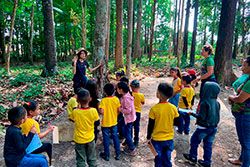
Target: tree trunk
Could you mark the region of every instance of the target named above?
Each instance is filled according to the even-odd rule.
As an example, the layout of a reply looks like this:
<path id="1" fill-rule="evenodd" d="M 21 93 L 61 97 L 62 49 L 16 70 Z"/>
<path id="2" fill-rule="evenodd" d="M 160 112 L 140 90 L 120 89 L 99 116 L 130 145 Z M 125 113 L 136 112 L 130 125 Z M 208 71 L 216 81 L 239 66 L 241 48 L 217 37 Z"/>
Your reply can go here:
<path id="1" fill-rule="evenodd" d="M 183 58 L 184 62 L 182 63 L 185 63 L 187 58 L 188 42 L 188 31 L 189 21 L 190 7 L 191 5 L 190 0 L 187 1 L 186 14 L 185 22 L 184 35 L 184 39 L 183 54 Z"/>
<path id="2" fill-rule="evenodd" d="M 170 28 L 172 28 L 171 19 L 171 2 L 172 4 L 171 0 L 170 0 L 169 13 L 169 35 L 168 50 L 168 54 L 170 59 L 171 57 L 171 53 L 172 41 L 171 37 L 172 39 L 171 35 L 172 31 L 171 33 L 172 29 Z"/>
<path id="3" fill-rule="evenodd" d="M 57 67 L 56 46 L 55 48 L 55 36 L 54 21 L 54 17 L 52 0 L 42 0 L 43 13 L 44 19 L 44 28 L 45 46 L 45 66 L 41 75 L 45 77 L 46 76 L 58 74 Z"/>
<path id="4" fill-rule="evenodd" d="M 179 0 L 178 16 L 177 21 L 177 30 L 176 35 L 177 33 L 176 41 L 176 45 L 174 49 L 176 49 L 174 51 L 174 55 L 177 56 L 178 56 L 178 50 L 179 36 L 179 31 L 180 23 L 179 25 L 180 17 L 181 12 L 180 14 L 181 6 L 181 1 L 183 0 Z"/>
<path id="5" fill-rule="evenodd" d="M 203 45 L 207 44 L 206 43 L 206 39 L 207 41 L 206 36 L 207 22 L 207 18 L 205 18 L 205 25 L 204 32 Z"/>
<path id="6" fill-rule="evenodd" d="M 242 40 L 242 46 L 243 56 L 244 60 L 247 56 L 249 47 L 250 46 L 245 38 L 246 38 L 247 34 L 248 30 L 249 32 L 250 26 L 249 26 L 250 24 L 246 23 L 250 20 L 245 16 L 246 2 L 244 0 L 240 0 L 240 1 L 242 8 L 241 21 L 242 19 L 241 24 Z"/>
<path id="7" fill-rule="evenodd" d="M 109 54 L 110 42 L 110 12 L 111 4 L 111 0 L 108 0 L 107 11 L 108 11 L 107 30 L 106 45 L 106 56 L 107 62 L 109 58 Z"/>
<path id="8" fill-rule="evenodd" d="M 232 57 L 234 59 L 236 59 L 238 52 L 238 31 L 236 27 L 234 37 L 234 45 Z"/>
<path id="9" fill-rule="evenodd" d="M 195 8 L 194 23 L 193 29 L 192 40 L 191 50 L 190 57 L 190 64 L 193 66 L 195 63 L 195 59 L 196 43 L 197 27 L 197 22 L 198 12 L 199 4 L 199 0 L 195 0 Z"/>
<path id="10" fill-rule="evenodd" d="M 182 49 L 181 50 L 182 46 L 182 43 L 181 45 L 182 41 L 182 28 L 183 24 L 184 10 L 184 0 L 182 0 L 182 8 L 181 17 L 181 21 L 178 37 L 178 47 L 177 62 L 177 67 L 181 66 L 180 65 L 180 58 L 182 54 L 182 51 L 181 53 Z"/>
<path id="11" fill-rule="evenodd" d="M 214 43 L 214 37 L 215 29 L 216 21 L 216 17 L 217 13 L 216 15 L 217 8 L 217 4 L 215 2 L 214 6 L 215 4 L 214 10 L 213 19 L 212 26 L 211 39 L 211 44 L 213 47 Z"/>
<path id="12" fill-rule="evenodd" d="M 81 0 L 82 15 L 82 48 L 83 46 L 86 50 L 86 40 L 87 36 L 86 29 L 86 13 L 87 11 L 86 0 L 85 1 L 84 3 L 83 0 Z"/>
<path id="13" fill-rule="evenodd" d="M 152 57 L 153 43 L 154 34 L 154 30 L 155 16 L 156 6 L 157 0 L 154 0 L 154 2 L 152 10 L 152 15 L 153 17 L 151 25 L 151 29 L 150 42 L 149 57 L 149 61 L 151 61 Z"/>
<path id="14" fill-rule="evenodd" d="M 31 22 L 30 27 L 31 25 L 30 34 L 30 45 L 29 60 L 30 64 L 33 64 L 33 35 L 34 27 L 33 23 L 34 17 L 34 6 L 32 3 L 31 16 Z"/>
<path id="15" fill-rule="evenodd" d="M 128 36 L 127 42 L 126 59 L 126 74 L 129 79 L 130 77 L 131 62 L 131 58 L 132 44 L 132 34 L 133 26 L 132 28 L 133 24 L 133 11 L 134 1 L 132 0 L 128 0 L 128 29 L 127 33 L 128 31 L 127 38 Z"/>
<path id="16" fill-rule="evenodd" d="M 6 67 L 6 71 L 9 75 L 10 73 L 10 55 L 12 43 L 12 39 L 13 33 L 14 23 L 16 14 L 17 4 L 18 6 L 18 2 L 19 1 L 15 0 L 14 4 L 13 11 L 11 19 L 10 31 L 8 32 L 10 32 L 9 35 L 9 41 L 7 50 L 6 61 L 5 59 Z"/>
<path id="17" fill-rule="evenodd" d="M 231 86 L 232 82 L 232 47 L 234 28 L 235 24 L 236 6 L 237 0 L 222 0 L 222 4 L 220 20 L 219 27 L 217 45 L 215 55 L 215 70 L 214 70 L 216 77 L 217 81 L 223 85 Z"/>
<path id="18" fill-rule="evenodd" d="M 173 39 L 174 53 L 172 54 L 176 55 L 176 49 L 177 51 L 176 47 L 177 45 L 176 42 L 177 44 L 176 33 L 177 33 L 176 28 L 177 20 L 176 22 L 177 16 L 178 4 L 178 0 L 176 0 L 175 3 L 175 9 L 174 24 L 174 28 Z"/>
<path id="19" fill-rule="evenodd" d="M 94 71 L 94 76 L 96 80 L 97 86 L 98 97 L 102 97 L 103 92 L 103 88 L 104 86 L 107 82 L 108 81 L 107 76 L 107 64 L 105 44 L 106 42 L 105 43 L 107 36 L 107 27 L 108 13 L 107 8 L 108 10 L 107 4 L 108 6 L 108 0 L 97 0 L 96 15 L 96 21 L 94 35 L 94 45 L 93 52 L 94 62 L 94 66 L 98 65 L 100 60 L 102 62 L 103 66 Z"/>
<path id="20" fill-rule="evenodd" d="M 123 0 L 117 0 L 116 3 L 116 23 L 117 21 L 116 30 L 116 39 L 115 56 L 115 68 L 122 68 L 124 64 L 123 61 Z"/>
<path id="21" fill-rule="evenodd" d="M 141 58 L 141 33 L 142 17 L 142 0 L 138 0 L 138 12 L 137 21 L 136 36 L 135 45 L 134 54 L 133 58 L 134 56 L 134 59 L 136 59 L 140 60 Z"/>
<path id="22" fill-rule="evenodd" d="M 240 31 L 239 27 L 241 24 L 241 16 L 240 14 L 241 10 L 241 6 L 240 2 L 238 2 L 238 6 L 236 16 L 235 26 L 234 41 L 234 45 L 232 57 L 234 59 L 236 59 L 238 52 L 239 48 L 238 41 L 239 31 Z"/>
<path id="23" fill-rule="evenodd" d="M 5 30 L 5 25 L 3 21 L 3 20 L 0 19 L 0 54 L 2 62 L 3 63 L 5 63 L 5 38 L 4 34 Z"/>

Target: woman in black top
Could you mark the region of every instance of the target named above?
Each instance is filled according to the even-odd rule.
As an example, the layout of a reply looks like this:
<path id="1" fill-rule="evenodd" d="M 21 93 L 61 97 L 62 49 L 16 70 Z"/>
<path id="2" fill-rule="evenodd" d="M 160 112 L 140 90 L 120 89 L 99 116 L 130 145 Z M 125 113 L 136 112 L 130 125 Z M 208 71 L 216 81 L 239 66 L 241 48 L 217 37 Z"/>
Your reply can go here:
<path id="1" fill-rule="evenodd" d="M 84 48 L 81 48 L 77 50 L 77 53 L 74 59 L 72 60 L 73 70 L 74 77 L 73 78 L 73 86 L 76 93 L 78 89 L 82 87 L 84 88 L 88 79 L 87 80 L 86 73 L 86 69 L 87 69 L 91 72 L 95 70 L 101 66 L 101 61 L 99 65 L 94 68 L 90 68 L 89 64 L 88 63 L 85 59 L 88 53 Z"/>

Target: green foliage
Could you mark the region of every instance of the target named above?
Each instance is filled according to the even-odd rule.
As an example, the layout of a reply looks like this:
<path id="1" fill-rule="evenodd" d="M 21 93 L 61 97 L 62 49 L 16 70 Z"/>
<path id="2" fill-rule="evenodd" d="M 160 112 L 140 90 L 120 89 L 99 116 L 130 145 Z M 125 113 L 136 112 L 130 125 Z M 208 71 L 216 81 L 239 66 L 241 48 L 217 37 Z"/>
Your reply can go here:
<path id="1" fill-rule="evenodd" d="M 34 99 L 38 97 L 43 97 L 44 93 L 45 95 L 44 90 L 44 86 L 42 85 L 35 85 L 31 83 L 30 85 L 29 83 L 29 89 L 27 89 L 23 92 L 22 97 L 19 98 L 23 101 L 25 101 L 30 99 Z"/>

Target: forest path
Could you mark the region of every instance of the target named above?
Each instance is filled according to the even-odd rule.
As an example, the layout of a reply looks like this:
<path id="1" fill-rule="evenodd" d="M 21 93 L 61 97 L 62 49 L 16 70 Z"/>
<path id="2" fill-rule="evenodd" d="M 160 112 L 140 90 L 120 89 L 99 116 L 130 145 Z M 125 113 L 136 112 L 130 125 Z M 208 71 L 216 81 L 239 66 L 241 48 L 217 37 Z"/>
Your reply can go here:
<path id="1" fill-rule="evenodd" d="M 156 97 L 156 93 L 157 87 L 160 82 L 166 82 L 171 83 L 172 79 L 170 78 L 152 78 L 148 77 L 141 81 L 141 87 L 140 92 L 144 94 L 146 99 L 146 103 L 142 107 L 141 123 L 140 132 L 140 141 L 139 146 L 137 149 L 137 154 L 134 158 L 123 154 L 121 160 L 117 161 L 114 158 L 114 150 L 112 144 L 110 148 L 111 154 L 109 162 L 104 161 L 99 157 L 99 153 L 104 150 L 100 140 L 96 146 L 97 158 L 97 162 L 99 167 L 150 167 L 154 166 L 154 157 L 147 145 L 145 144 L 147 132 L 148 114 L 150 109 L 154 104 L 158 103 L 158 99 Z M 231 92 L 224 89 L 220 94 L 219 102 L 221 103 L 221 118 L 220 122 L 214 143 L 213 150 L 212 167 L 229 167 L 234 166 L 228 163 L 228 159 L 239 155 L 240 151 L 240 144 L 239 144 L 235 128 L 234 119 L 229 109 L 231 109 L 227 103 L 227 97 Z M 196 128 L 195 123 L 195 118 L 191 122 L 190 130 L 190 135 L 180 135 L 175 133 L 174 142 L 175 147 L 172 153 L 172 161 L 173 167 L 190 167 L 195 165 L 191 165 L 185 161 L 182 155 L 184 153 L 188 153 L 189 149 L 189 143 L 191 135 Z M 71 144 L 71 142 L 60 142 L 62 143 L 53 146 L 53 156 L 55 160 L 53 163 L 53 167 L 75 167 L 76 165 L 74 145 Z M 198 158 L 202 159 L 203 153 L 202 147 L 199 147 L 199 151 Z M 1 155 L 0 162 L 0 166 L 2 166 L 3 158 Z M 0 144 L 1 150 L 2 150 L 4 144 Z M 195 102 L 197 106 L 198 101 L 196 98 Z M 55 123 L 61 120 L 55 120 L 54 123 Z M 100 132 L 99 138 L 103 138 L 102 137 Z M 45 140 L 49 140 L 48 136 Z"/>

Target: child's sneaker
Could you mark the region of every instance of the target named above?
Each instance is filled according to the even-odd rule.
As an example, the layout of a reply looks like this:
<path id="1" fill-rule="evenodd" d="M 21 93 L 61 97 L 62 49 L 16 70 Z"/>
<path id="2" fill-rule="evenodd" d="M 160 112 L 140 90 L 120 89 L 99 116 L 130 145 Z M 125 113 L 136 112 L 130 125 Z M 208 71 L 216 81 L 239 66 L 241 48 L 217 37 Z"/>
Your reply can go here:
<path id="1" fill-rule="evenodd" d="M 103 152 L 101 152 L 100 155 L 100 157 L 106 161 L 109 161 L 109 156 L 108 156 Z"/>
<path id="2" fill-rule="evenodd" d="M 191 164 L 195 164 L 197 161 L 197 159 L 190 156 L 192 155 L 188 154 L 183 154 L 184 158 L 190 162 Z"/>
<path id="3" fill-rule="evenodd" d="M 120 160 L 121 156 L 121 154 L 117 154 L 115 157 L 115 160 Z"/>
<path id="4" fill-rule="evenodd" d="M 135 148 L 132 152 L 129 148 L 125 148 L 124 151 L 125 154 L 128 155 L 135 156 L 136 154 L 136 150 Z"/>
<path id="5" fill-rule="evenodd" d="M 211 167 L 211 164 L 205 164 L 203 160 L 199 159 L 198 162 L 198 164 L 204 167 Z"/>
<path id="6" fill-rule="evenodd" d="M 177 134 L 182 135 L 182 134 L 183 133 L 178 130 L 176 130 Z"/>

